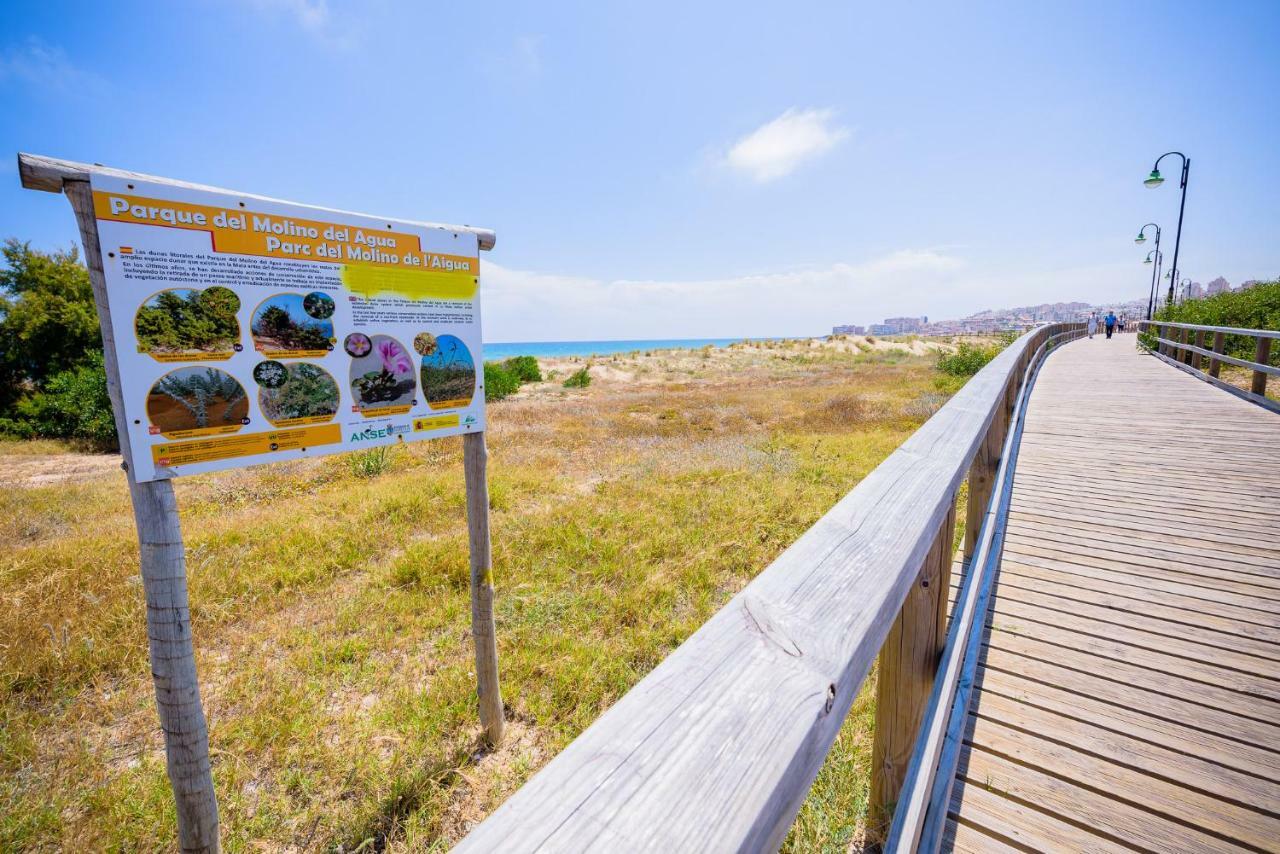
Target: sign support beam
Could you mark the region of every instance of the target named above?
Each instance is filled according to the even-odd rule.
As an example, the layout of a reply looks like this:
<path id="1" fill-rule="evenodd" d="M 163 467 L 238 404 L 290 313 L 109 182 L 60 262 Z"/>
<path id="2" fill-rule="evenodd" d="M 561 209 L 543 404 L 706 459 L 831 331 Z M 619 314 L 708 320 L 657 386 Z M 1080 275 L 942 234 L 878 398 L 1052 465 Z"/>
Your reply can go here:
<path id="1" fill-rule="evenodd" d="M 121 446 L 139 538 L 141 574 L 146 602 L 149 654 L 159 716 L 164 736 L 168 774 L 175 797 L 180 849 L 184 852 L 217 852 L 219 848 L 219 819 L 209 755 L 208 734 L 198 684 L 190 622 L 184 546 L 174 488 L 170 479 L 139 482 L 135 479 L 106 285 L 91 188 L 88 180 L 68 180 L 62 185 L 76 216 L 102 331 L 107 384 Z"/>
<path id="2" fill-rule="evenodd" d="M 470 557 L 472 621 L 480 718 L 489 746 L 501 744 L 504 728 L 504 716 L 498 674 L 496 631 L 493 610 L 494 595 L 489 518 L 489 500 L 487 478 L 487 448 L 484 430 L 464 435 L 464 464 Z"/>

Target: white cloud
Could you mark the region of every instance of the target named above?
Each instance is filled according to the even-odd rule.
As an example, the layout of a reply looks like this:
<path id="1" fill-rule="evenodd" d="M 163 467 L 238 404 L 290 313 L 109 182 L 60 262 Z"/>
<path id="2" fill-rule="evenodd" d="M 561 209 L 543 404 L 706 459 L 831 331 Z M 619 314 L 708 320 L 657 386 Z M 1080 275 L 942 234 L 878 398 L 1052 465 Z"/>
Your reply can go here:
<path id="1" fill-rule="evenodd" d="M 12 46 L 0 52 L 0 83 L 14 81 L 38 90 L 60 94 L 98 94 L 105 84 L 101 78 L 74 65 L 61 47 L 48 44 L 33 35 L 19 46 Z"/>
<path id="2" fill-rule="evenodd" d="M 338 49 L 349 49 L 354 47 L 356 40 L 352 26 L 340 24 L 331 12 L 327 0 L 248 0 L 248 4 L 260 14 L 274 18 L 282 17 L 291 20 L 301 29 L 322 45 Z"/>
<path id="3" fill-rule="evenodd" d="M 964 269 L 964 260 L 935 250 L 901 250 L 859 263 L 841 263 L 710 279 L 671 280 L 603 279 L 517 270 L 486 261 L 482 263 L 485 339 L 492 341 L 613 339 L 620 338 L 722 337 L 821 334 L 837 323 L 878 321 L 886 315 L 927 313 L 937 302 L 936 293 Z"/>
<path id="4" fill-rule="evenodd" d="M 830 109 L 800 109 L 792 108 L 738 140 L 729 149 L 724 159 L 725 165 L 761 184 L 789 175 L 803 163 L 818 157 L 830 150 L 850 135 L 848 129 L 833 124 L 834 111 Z"/>

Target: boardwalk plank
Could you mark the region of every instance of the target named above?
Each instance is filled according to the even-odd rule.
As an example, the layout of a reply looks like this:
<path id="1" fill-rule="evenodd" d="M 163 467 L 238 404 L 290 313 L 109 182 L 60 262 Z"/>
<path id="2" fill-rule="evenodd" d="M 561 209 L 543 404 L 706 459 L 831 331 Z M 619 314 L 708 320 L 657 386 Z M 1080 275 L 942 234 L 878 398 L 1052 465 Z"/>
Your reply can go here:
<path id="1" fill-rule="evenodd" d="M 1280 418 L 1133 350 L 1131 342 L 1098 339 L 1065 345 L 1047 361 L 1030 399 L 1004 544 L 945 841 L 948 849 L 1097 850 L 1199 851 L 1280 850 L 1280 469 Z M 956 566 L 950 595 L 954 600 L 963 568 Z"/>

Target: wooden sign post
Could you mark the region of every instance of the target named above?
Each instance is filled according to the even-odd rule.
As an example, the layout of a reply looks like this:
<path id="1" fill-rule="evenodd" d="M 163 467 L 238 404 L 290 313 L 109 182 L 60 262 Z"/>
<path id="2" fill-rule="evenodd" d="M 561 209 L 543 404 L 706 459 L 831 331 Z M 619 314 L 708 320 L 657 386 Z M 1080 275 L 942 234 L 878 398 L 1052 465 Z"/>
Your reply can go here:
<path id="1" fill-rule="evenodd" d="M 267 452 L 287 459 L 308 454 L 308 446 L 286 444 L 289 431 L 278 429 L 264 435 L 262 455 L 238 453 L 236 459 L 184 457 L 181 442 L 166 445 L 176 450 L 159 452 L 138 442 L 140 418 L 131 425 L 119 350 L 98 225 L 101 209 L 95 202 L 95 184 L 100 176 L 192 194 L 227 193 L 219 190 L 63 160 L 19 154 L 19 168 L 23 187 L 66 194 L 75 213 L 101 326 L 105 373 L 138 532 L 150 661 L 160 722 L 164 736 L 168 774 L 176 801 L 179 844 L 183 852 L 215 852 L 219 850 L 219 815 L 210 762 L 208 732 L 199 690 L 190 622 L 185 554 L 172 475 L 263 462 Z M 487 742 L 496 746 L 503 736 L 504 720 L 498 676 L 486 466 L 487 453 L 482 419 L 430 412 L 412 421 L 412 430 L 438 435 L 462 434 L 470 551 L 472 615 L 480 715 Z M 341 429 L 324 431 L 301 428 L 312 454 L 346 450 Z M 459 235 L 473 234 L 480 249 L 493 248 L 494 232 L 463 227 L 414 224 Z M 364 340 L 348 355 L 368 354 L 379 337 L 356 333 Z M 377 435 L 403 441 L 410 427 L 390 425 Z M 452 256 L 423 254 L 423 259 L 411 259 L 420 267 L 425 259 L 452 266 Z M 419 349 L 425 362 L 436 351 L 436 337 Z M 238 198 L 282 206 L 287 203 L 240 194 Z M 396 363 L 408 353 L 386 350 L 383 357 Z M 329 212 L 340 222 L 358 219 L 358 215 Z M 391 236 L 381 236 L 375 246 L 393 246 Z M 456 275 L 442 285 L 434 279 L 436 287 L 457 287 Z M 482 375 L 477 359 L 469 362 L 477 377 Z M 473 395 L 483 395 L 482 381 L 477 381 Z M 471 290 L 478 291 L 478 263 Z M 328 449 L 313 447 L 323 439 L 330 443 Z M 254 437 L 231 437 L 242 443 Z M 155 474 L 162 467 L 169 469 L 166 475 Z"/>

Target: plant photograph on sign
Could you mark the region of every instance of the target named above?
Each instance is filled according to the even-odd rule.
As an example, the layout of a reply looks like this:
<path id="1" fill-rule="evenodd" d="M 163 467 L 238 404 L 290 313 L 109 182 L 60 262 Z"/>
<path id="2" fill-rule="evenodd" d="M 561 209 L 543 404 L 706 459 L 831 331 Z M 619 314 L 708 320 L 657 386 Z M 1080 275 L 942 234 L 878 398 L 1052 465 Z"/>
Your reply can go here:
<path id="1" fill-rule="evenodd" d="M 270 385 L 274 380 L 263 382 L 259 392 L 259 405 L 265 417 L 274 424 L 284 421 L 302 418 L 327 420 L 337 413 L 339 402 L 339 391 L 338 384 L 329 373 L 317 365 L 305 362 L 284 365 L 287 376 L 278 385 Z M 264 365 L 278 365 L 279 363 L 265 361 Z"/>
<path id="2" fill-rule="evenodd" d="M 431 338 L 430 346 L 418 349 L 422 355 L 420 372 L 423 395 L 432 409 L 467 405 L 474 395 L 476 383 L 475 363 L 466 345 L 455 336 L 447 334 L 434 338 L 424 333 L 415 338 L 415 348 L 423 339 Z"/>
<path id="3" fill-rule="evenodd" d="M 352 391 L 357 407 L 362 411 L 379 408 L 412 405 L 416 388 L 412 357 L 400 342 L 389 336 L 379 334 L 371 336 L 371 351 L 361 357 L 352 359 L 349 377 Z"/>
<path id="4" fill-rule="evenodd" d="M 164 433 L 232 426 L 240 427 L 248 414 L 249 403 L 243 388 L 233 376 L 219 369 L 204 367 L 186 367 L 172 371 L 160 378 L 151 388 L 147 398 L 147 414 L 151 424 Z"/>
<path id="5" fill-rule="evenodd" d="M 311 292 L 303 298 L 303 309 L 308 316 L 317 319 L 327 319 L 332 317 L 335 311 L 336 305 L 332 297 L 322 292 Z"/>
<path id="6" fill-rule="evenodd" d="M 233 353 L 240 337 L 240 329 L 236 314 L 240 307 L 240 300 L 233 291 L 225 287 L 214 286 L 202 290 L 181 288 L 163 290 L 148 298 L 136 312 L 134 324 L 138 350 L 157 358 L 208 355 L 218 355 L 227 359 Z"/>
<path id="7" fill-rule="evenodd" d="M 254 311 L 250 325 L 255 348 L 264 352 L 311 352 L 331 349 L 333 341 L 333 323 L 329 320 L 311 316 L 306 310 L 304 297 L 298 294 L 279 294 L 264 300 Z"/>
<path id="8" fill-rule="evenodd" d="M 344 351 L 354 358 L 362 357 L 368 354 L 372 349 L 372 343 L 370 337 L 362 333 L 349 333 L 344 340 Z"/>

